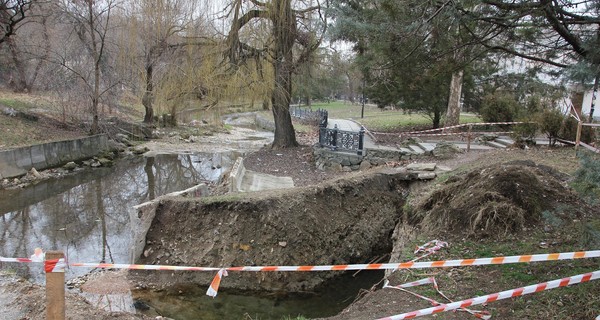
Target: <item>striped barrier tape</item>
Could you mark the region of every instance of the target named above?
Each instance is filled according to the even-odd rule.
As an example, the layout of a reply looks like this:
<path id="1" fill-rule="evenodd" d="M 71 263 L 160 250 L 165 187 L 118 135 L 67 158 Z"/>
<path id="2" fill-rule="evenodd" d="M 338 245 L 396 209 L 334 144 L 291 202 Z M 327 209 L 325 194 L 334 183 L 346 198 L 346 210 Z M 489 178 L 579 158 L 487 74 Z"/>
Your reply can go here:
<path id="1" fill-rule="evenodd" d="M 596 280 L 600 278 L 600 270 L 588 273 L 551 281 L 519 288 L 477 297 L 450 303 L 410 312 L 400 314 L 378 319 L 379 320 L 391 320 L 410 319 L 422 316 L 434 314 L 482 304 L 510 298 L 516 297 L 567 286 Z"/>
<path id="2" fill-rule="evenodd" d="M 224 277 L 228 275 L 227 271 L 224 269 L 220 269 L 217 274 L 211 283 L 208 290 L 207 289 L 206 295 L 210 296 L 214 298 L 215 298 L 218 292 L 218 288 L 219 288 L 222 277 Z"/>
<path id="3" fill-rule="evenodd" d="M 425 130 L 417 131 L 402 132 L 399 134 L 405 134 L 409 135 L 414 134 L 420 134 L 432 132 L 442 131 L 459 128 L 471 126 L 475 126 L 498 125 L 511 125 L 522 124 L 531 123 L 529 122 L 495 122 L 491 123 L 475 123 L 461 124 L 453 126 Z M 374 132 L 372 133 L 379 134 L 391 134 L 393 133 L 386 133 Z M 395 133 L 393 134 L 398 134 L 399 133 Z"/>
<path id="4" fill-rule="evenodd" d="M 62 259 L 56 259 L 48 260 L 44 261 L 44 268 L 46 273 L 64 273 L 66 268 L 67 264 L 64 258 L 60 258 Z"/>
<path id="5" fill-rule="evenodd" d="M 417 286 L 428 284 L 432 284 L 437 292 L 448 301 L 453 302 L 444 294 L 440 291 L 436 281 L 434 277 L 430 277 L 424 279 L 400 285 L 394 286 L 389 285 L 389 281 L 387 279 L 384 283 L 383 288 L 388 288 L 400 290 L 404 292 L 408 293 L 429 302 L 435 307 L 443 304 L 435 300 L 407 290 L 405 289 Z M 469 313 L 477 318 L 487 320 L 491 318 L 491 315 L 486 311 L 473 310 L 466 308 L 458 308 L 457 310 Z"/>
<path id="6" fill-rule="evenodd" d="M 116 269 L 153 270 L 186 271 L 218 271 L 222 269 L 229 271 L 264 272 L 323 271 L 391 270 L 400 269 L 416 269 L 448 267 L 477 266 L 552 261 L 570 260 L 600 257 L 600 250 L 542 254 L 509 256 L 501 256 L 489 258 L 481 258 L 431 261 L 423 262 L 380 263 L 364 264 L 322 265 L 286 266 L 244 266 L 220 268 L 221 267 L 199 267 L 164 265 L 113 264 L 105 263 L 68 263 L 68 266 L 78 267 Z M 37 262 L 24 258 L 8 258 L 0 257 L 0 261 L 11 262 Z"/>
<path id="7" fill-rule="evenodd" d="M 529 255 L 507 256 L 488 258 L 461 259 L 455 260 L 443 260 L 424 262 L 418 262 L 412 261 L 400 263 L 382 263 L 360 264 L 334 265 L 278 266 L 245 266 L 221 268 L 159 265 L 118 264 L 98 263 L 68 263 L 67 266 L 78 267 L 114 269 L 151 270 L 186 271 L 222 271 L 271 272 L 295 272 L 322 271 L 382 270 L 415 269 L 449 267 L 474 266 L 522 263 L 567 260 L 590 258 L 596 258 L 600 257 L 600 250 Z M 0 257 L 0 261 L 13 262 L 39 262 L 32 259 L 20 258 L 8 258 Z M 218 286 L 216 286 L 214 291 L 218 291 Z M 220 281 L 214 284 L 220 284 Z"/>

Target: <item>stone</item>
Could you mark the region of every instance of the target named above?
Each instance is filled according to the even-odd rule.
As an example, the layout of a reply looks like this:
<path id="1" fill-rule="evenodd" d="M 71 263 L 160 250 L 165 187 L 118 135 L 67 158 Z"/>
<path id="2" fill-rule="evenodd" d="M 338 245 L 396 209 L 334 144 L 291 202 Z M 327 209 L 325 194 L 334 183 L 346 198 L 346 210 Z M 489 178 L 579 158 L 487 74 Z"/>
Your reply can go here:
<path id="1" fill-rule="evenodd" d="M 417 176 L 417 179 L 420 180 L 431 180 L 436 178 L 436 174 L 433 172 L 419 172 Z"/>
<path id="2" fill-rule="evenodd" d="M 137 155 L 143 154 L 149 151 L 151 151 L 146 147 L 138 146 L 133 149 L 132 152 Z"/>
<path id="3" fill-rule="evenodd" d="M 334 172 L 342 172 L 343 168 L 341 164 L 339 163 L 332 163 L 330 167 L 328 167 L 328 170 Z"/>
<path id="4" fill-rule="evenodd" d="M 434 171 L 436 168 L 436 163 L 412 163 L 406 166 L 407 170 L 418 171 Z"/>
<path id="5" fill-rule="evenodd" d="M 360 164 L 360 165 L 359 169 L 362 170 L 367 170 L 371 168 L 372 166 L 370 162 L 366 160 L 363 160 Z"/>
<path id="6" fill-rule="evenodd" d="M 284 247 L 285 247 L 287 246 L 287 242 L 285 241 L 282 241 L 278 242 L 279 246 Z"/>
<path id="7" fill-rule="evenodd" d="M 65 169 L 71 171 L 77 168 L 78 167 L 76 163 L 71 161 L 71 162 L 66 163 L 63 167 Z"/>
<path id="8" fill-rule="evenodd" d="M 30 174 L 33 178 L 37 179 L 41 179 L 42 177 L 42 176 L 35 168 L 31 168 L 30 172 L 29 170 L 29 176 Z"/>
<path id="9" fill-rule="evenodd" d="M 352 170 L 352 168 L 347 166 L 343 166 L 342 168 L 342 172 L 351 172 Z"/>
<path id="10" fill-rule="evenodd" d="M 437 144 L 436 148 L 432 152 L 434 157 L 441 159 L 447 159 L 451 158 L 456 154 L 461 153 L 461 150 L 455 145 L 451 143 L 446 142 L 442 142 Z"/>
<path id="11" fill-rule="evenodd" d="M 102 167 L 111 167 L 113 165 L 113 161 L 109 159 L 105 158 L 100 158 L 98 161 Z"/>

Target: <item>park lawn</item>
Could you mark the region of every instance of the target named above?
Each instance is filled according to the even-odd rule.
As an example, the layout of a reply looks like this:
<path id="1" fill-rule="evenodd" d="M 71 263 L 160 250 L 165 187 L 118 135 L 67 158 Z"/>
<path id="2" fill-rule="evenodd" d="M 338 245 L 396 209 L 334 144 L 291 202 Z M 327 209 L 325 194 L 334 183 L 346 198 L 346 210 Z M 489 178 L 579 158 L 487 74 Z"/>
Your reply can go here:
<path id="1" fill-rule="evenodd" d="M 401 110 L 384 110 L 380 109 L 374 105 L 365 105 L 364 115 L 361 119 L 361 112 L 362 106 L 359 104 L 352 104 L 349 102 L 339 101 L 335 101 L 330 103 L 317 103 L 312 105 L 312 110 L 323 109 L 329 111 L 329 118 L 352 119 L 362 124 L 372 131 L 396 131 L 402 128 L 427 127 L 431 127 L 432 123 L 431 119 L 427 115 L 416 113 L 406 113 Z M 468 123 L 481 122 L 480 118 L 473 114 L 462 113 L 460 120 L 461 123 Z"/>

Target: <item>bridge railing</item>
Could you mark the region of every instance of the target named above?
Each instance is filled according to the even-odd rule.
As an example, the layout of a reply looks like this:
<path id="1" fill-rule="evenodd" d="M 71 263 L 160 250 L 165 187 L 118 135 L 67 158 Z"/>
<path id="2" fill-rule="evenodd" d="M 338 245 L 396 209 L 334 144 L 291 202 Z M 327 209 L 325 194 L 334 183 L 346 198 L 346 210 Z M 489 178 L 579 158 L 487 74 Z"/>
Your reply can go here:
<path id="1" fill-rule="evenodd" d="M 362 126 L 359 132 L 346 131 L 338 129 L 336 124 L 333 129 L 321 126 L 319 129 L 319 145 L 322 147 L 327 147 L 334 151 L 356 152 L 359 156 L 364 154 L 364 137 L 365 131 Z"/>

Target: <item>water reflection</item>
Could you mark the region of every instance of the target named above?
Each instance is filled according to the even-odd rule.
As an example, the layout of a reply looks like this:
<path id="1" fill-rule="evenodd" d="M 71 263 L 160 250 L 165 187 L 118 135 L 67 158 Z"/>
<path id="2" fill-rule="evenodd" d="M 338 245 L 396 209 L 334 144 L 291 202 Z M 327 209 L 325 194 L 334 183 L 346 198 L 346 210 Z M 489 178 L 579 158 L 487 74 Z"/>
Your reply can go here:
<path id="1" fill-rule="evenodd" d="M 120 161 L 112 168 L 91 169 L 83 173 L 61 179 L 42 182 L 28 188 L 17 190 L 3 190 L 0 194 L 0 255 L 7 257 L 29 257 L 37 246 L 47 250 L 63 250 L 71 262 L 89 262 L 130 263 L 131 228 L 129 218 L 129 209 L 133 206 L 155 198 L 164 194 L 188 188 L 203 182 L 217 182 L 225 171 L 229 170 L 235 160 L 240 154 L 235 152 L 170 155 L 160 155 L 150 158 L 139 157 Z M 19 274 L 38 282 L 42 282 L 44 276 L 40 266 L 31 266 L 23 264 L 11 264 L 9 267 L 17 270 Z M 67 277 L 79 276 L 89 270 L 82 268 L 67 270 Z"/>
<path id="2" fill-rule="evenodd" d="M 256 293 L 237 294 L 220 289 L 217 298 L 213 299 L 206 296 L 206 287 L 188 286 L 178 285 L 164 291 L 157 292 L 146 290 L 134 290 L 133 295 L 137 302 L 151 308 L 141 312 L 151 317 L 161 315 L 177 320 L 184 320 L 201 319 L 205 320 L 228 319 L 242 319 L 281 320 L 287 317 L 294 319 L 299 316 L 311 318 L 332 316 L 337 314 L 354 301 L 360 290 L 370 288 L 384 277 L 383 271 L 372 270 L 358 273 L 347 273 L 334 280 L 328 282 L 322 290 L 309 294 L 297 295 L 267 296 Z"/>

